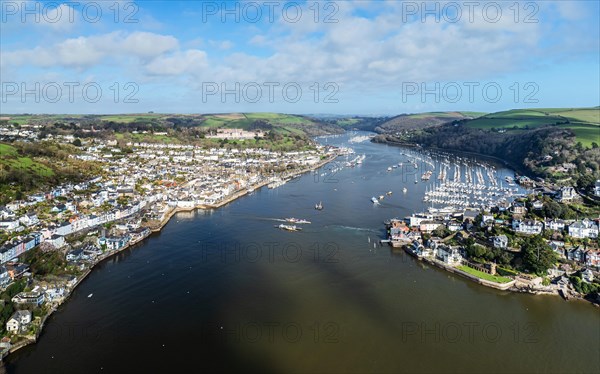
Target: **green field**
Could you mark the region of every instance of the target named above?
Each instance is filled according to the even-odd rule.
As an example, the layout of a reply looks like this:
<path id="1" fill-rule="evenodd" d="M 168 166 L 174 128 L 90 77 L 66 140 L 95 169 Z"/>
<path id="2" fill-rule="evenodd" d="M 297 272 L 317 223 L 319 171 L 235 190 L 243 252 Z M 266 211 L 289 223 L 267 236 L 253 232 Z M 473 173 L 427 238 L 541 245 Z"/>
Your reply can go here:
<path id="1" fill-rule="evenodd" d="M 581 142 L 583 146 L 587 147 L 591 147 L 593 143 L 600 144 L 600 126 L 596 125 L 578 124 L 573 124 L 569 125 L 562 125 L 559 127 L 571 129 L 575 133 L 577 140 Z"/>
<path id="2" fill-rule="evenodd" d="M 27 157 L 20 157 L 16 149 L 10 145 L 4 144 L 0 144 L 0 164 L 4 168 L 8 168 L 25 172 L 30 172 L 34 175 L 42 177 L 54 176 L 54 171 L 48 167 Z"/>
<path id="3" fill-rule="evenodd" d="M 151 114 L 135 114 L 133 115 L 114 115 L 100 116 L 99 119 L 103 121 L 109 121 L 121 123 L 130 123 L 136 121 L 142 121 L 152 119 L 158 119 L 163 115 Z"/>
<path id="4" fill-rule="evenodd" d="M 457 270 L 458 269 L 482 279 L 497 283 L 506 283 L 511 281 L 512 279 L 509 278 L 496 275 L 491 275 L 487 273 L 474 269 L 465 265 L 464 265 L 457 266 Z"/>
<path id="5" fill-rule="evenodd" d="M 590 147 L 593 142 L 600 143 L 600 108 L 550 108 L 518 110 L 512 110 L 488 114 L 473 120 L 466 123 L 466 126 L 473 128 L 486 129 L 505 129 L 509 131 L 514 131 L 514 129 L 529 129 L 561 123 L 560 127 L 571 129 L 575 134 L 577 138 L 584 146 Z M 570 122 L 567 124 L 563 122 Z"/>
<path id="6" fill-rule="evenodd" d="M 65 118 L 74 119 L 78 119 L 84 117 L 81 115 L 47 115 L 43 114 L 35 115 L 24 114 L 14 115 L 10 115 L 0 114 L 0 117 L 8 117 L 7 123 L 11 124 L 16 123 L 20 125 L 29 124 L 34 124 L 48 122 L 64 120 Z"/>
<path id="7" fill-rule="evenodd" d="M 337 125 L 345 127 L 348 126 L 352 126 L 361 121 L 359 120 L 361 119 L 353 118 L 346 118 L 337 121 Z"/>
<path id="8" fill-rule="evenodd" d="M 465 116 L 475 118 L 481 117 L 487 114 L 488 113 L 482 112 L 464 111 L 460 111 L 459 113 Z"/>

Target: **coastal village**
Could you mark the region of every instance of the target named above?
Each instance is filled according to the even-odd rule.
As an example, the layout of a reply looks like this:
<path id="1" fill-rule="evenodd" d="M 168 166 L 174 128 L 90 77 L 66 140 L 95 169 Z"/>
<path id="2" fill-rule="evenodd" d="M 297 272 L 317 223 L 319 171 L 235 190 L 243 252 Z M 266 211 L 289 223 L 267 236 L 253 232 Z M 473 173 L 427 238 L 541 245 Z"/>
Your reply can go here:
<path id="1" fill-rule="evenodd" d="M 141 241 L 152 233 L 161 229 L 176 212 L 198 209 L 214 209 L 264 186 L 276 188 L 297 175 L 315 169 L 337 157 L 344 150 L 334 147 L 315 144 L 311 150 L 292 152 L 276 152 L 255 148 L 241 149 L 203 148 L 192 145 L 155 143 L 127 143 L 128 152 L 123 152 L 114 140 L 102 141 L 96 139 L 82 146 L 83 152 L 72 156 L 84 160 L 92 160 L 103 165 L 103 174 L 82 183 L 69 183 L 30 195 L 0 207 L 0 281 L 3 336 L 0 345 L 1 357 L 36 340 L 48 316 L 57 309 L 97 263 Z M 231 131 L 230 136 L 247 137 L 246 131 Z M 70 142 L 74 139 L 67 137 L 56 141 Z"/>
<path id="2" fill-rule="evenodd" d="M 557 294 L 567 299 L 583 297 L 600 306 L 600 249 L 598 243 L 600 218 L 563 219 L 545 217 L 548 205 L 563 207 L 580 202 L 581 198 L 572 187 L 562 187 L 555 191 L 541 190 L 515 199 L 509 203 L 503 202 L 479 209 L 473 208 L 454 210 L 435 209 L 422 213 L 416 213 L 402 219 L 395 218 L 387 221 L 388 243 L 395 248 L 401 248 L 416 258 L 445 270 L 468 278 L 486 286 L 502 290 L 540 294 Z M 593 192 L 594 197 L 600 199 L 600 181 L 597 181 Z M 515 269 L 515 258 L 519 258 L 522 271 Z"/>
<path id="3" fill-rule="evenodd" d="M 36 340 L 48 316 L 59 307 L 97 263 L 141 241 L 164 226 L 175 213 L 197 209 L 214 209 L 264 186 L 276 188 L 302 173 L 316 169 L 342 155 L 353 154 L 351 149 L 316 144 L 309 150 L 290 152 L 276 152 L 258 148 L 208 148 L 187 144 L 128 142 L 125 149 L 115 140 L 94 139 L 81 145 L 81 152 L 70 157 L 102 164 L 102 174 L 80 183 L 69 183 L 28 195 L 0 207 L 0 276 L 2 337 L 0 343 L 2 357 Z M 566 299 L 583 298 L 599 304 L 600 278 L 599 222 L 597 216 L 558 219 L 553 209 L 565 210 L 583 198 L 573 187 L 537 188 L 525 195 L 510 195 L 511 188 L 500 188 L 493 170 L 488 170 L 491 185 L 485 195 L 475 190 L 483 188 L 484 176 L 479 172 L 466 174 L 466 184 L 461 182 L 460 168 L 456 167 L 455 180 L 448 179 L 450 164 L 443 164 L 438 177 L 443 183 L 436 190 L 426 191 L 424 202 L 449 202 L 457 205 L 452 209 L 435 209 L 386 222 L 389 243 L 393 249 L 400 248 L 420 260 L 493 288 L 510 291 L 561 295 Z M 249 139 L 248 132 L 231 130 L 214 135 L 226 139 Z M 586 198 L 600 200 L 600 180 Z M 357 155 L 348 165 L 353 168 L 363 163 L 364 155 Z M 75 141 L 70 135 L 52 140 L 67 143 Z M 465 193 L 468 186 L 470 198 L 458 199 L 453 196 Z M 531 183 L 527 177 L 516 178 L 516 183 Z M 422 182 L 430 179 L 432 172 L 424 172 Z M 493 200 L 506 192 L 509 199 Z M 416 168 L 416 158 L 410 165 Z"/>

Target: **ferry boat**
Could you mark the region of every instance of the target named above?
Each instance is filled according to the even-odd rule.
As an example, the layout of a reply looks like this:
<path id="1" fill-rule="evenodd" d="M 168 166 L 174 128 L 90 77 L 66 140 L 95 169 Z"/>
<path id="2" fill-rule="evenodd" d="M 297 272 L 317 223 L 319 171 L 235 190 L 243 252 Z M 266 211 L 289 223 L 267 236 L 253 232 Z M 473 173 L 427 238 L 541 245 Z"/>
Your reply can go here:
<path id="1" fill-rule="evenodd" d="M 292 218 L 286 218 L 285 221 L 296 224 L 311 224 L 311 222 L 307 220 L 301 219 L 299 219 L 291 217 Z"/>
<path id="2" fill-rule="evenodd" d="M 274 227 L 284 230 L 289 231 L 301 231 L 301 228 L 300 228 L 295 225 L 289 225 L 281 224 L 277 226 Z"/>

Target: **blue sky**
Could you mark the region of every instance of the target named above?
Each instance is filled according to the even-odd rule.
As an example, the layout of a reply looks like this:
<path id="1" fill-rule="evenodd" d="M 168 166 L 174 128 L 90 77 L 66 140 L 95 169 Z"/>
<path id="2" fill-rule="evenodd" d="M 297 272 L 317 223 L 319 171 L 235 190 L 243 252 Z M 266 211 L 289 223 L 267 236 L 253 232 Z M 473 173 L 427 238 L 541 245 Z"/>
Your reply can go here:
<path id="1" fill-rule="evenodd" d="M 303 2 L 121 1 L 108 0 L 68 2 L 2 1 L 0 11 L 0 65 L 2 97 L 0 103 L 2 113 L 140 113 L 150 111 L 172 113 L 260 112 L 359 114 L 391 114 L 449 110 L 498 111 L 512 108 L 596 106 L 600 104 L 600 48 L 599 1 L 490 2 L 314 1 Z"/>

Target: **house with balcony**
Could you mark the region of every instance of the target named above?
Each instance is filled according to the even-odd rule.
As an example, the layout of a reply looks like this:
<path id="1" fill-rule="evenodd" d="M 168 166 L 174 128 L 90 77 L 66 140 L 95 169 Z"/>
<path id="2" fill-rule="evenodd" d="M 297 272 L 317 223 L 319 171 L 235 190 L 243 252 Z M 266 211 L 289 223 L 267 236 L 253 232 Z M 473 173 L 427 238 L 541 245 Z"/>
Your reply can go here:
<path id="1" fill-rule="evenodd" d="M 544 226 L 546 230 L 559 231 L 563 231 L 565 227 L 566 226 L 565 221 L 558 219 L 546 219 L 544 225 Z"/>
<path id="2" fill-rule="evenodd" d="M 568 226 L 568 232 L 570 237 L 583 239 L 584 238 L 597 238 L 599 234 L 599 227 L 597 223 L 593 221 L 586 218 L 585 220 L 575 222 Z"/>
<path id="3" fill-rule="evenodd" d="M 574 188 L 570 186 L 566 187 L 564 187 L 559 190 L 555 196 L 556 200 L 562 203 L 566 203 L 571 202 L 577 198 L 578 196 Z"/>
<path id="4" fill-rule="evenodd" d="M 512 227 L 515 232 L 521 234 L 529 235 L 533 235 L 540 234 L 543 229 L 543 223 L 538 221 L 532 220 L 521 220 L 515 219 L 517 220 L 513 220 Z"/>
<path id="5" fill-rule="evenodd" d="M 32 320 L 32 313 L 28 310 L 17 310 L 9 319 L 6 324 L 6 330 L 11 333 L 16 334 L 20 333 L 25 332 Z"/>
<path id="6" fill-rule="evenodd" d="M 508 237 L 505 235 L 500 235 L 492 237 L 492 240 L 494 248 L 506 249 L 508 246 Z"/>
<path id="7" fill-rule="evenodd" d="M 463 259 L 459 251 L 458 247 L 449 246 L 441 244 L 437 246 L 436 250 L 436 258 L 442 262 L 447 265 L 454 266 L 460 265 Z"/>
<path id="8" fill-rule="evenodd" d="M 40 306 L 44 303 L 45 299 L 44 292 L 40 289 L 36 287 L 35 289 L 29 292 L 21 292 L 16 295 L 11 299 L 13 303 L 20 304 L 26 304 Z"/>

